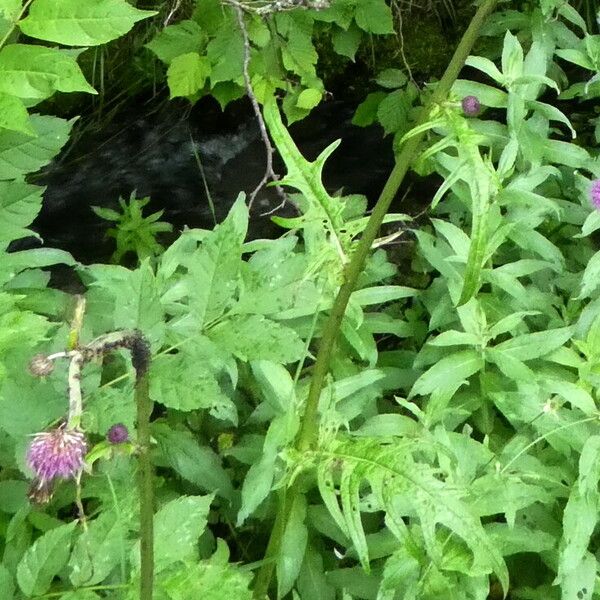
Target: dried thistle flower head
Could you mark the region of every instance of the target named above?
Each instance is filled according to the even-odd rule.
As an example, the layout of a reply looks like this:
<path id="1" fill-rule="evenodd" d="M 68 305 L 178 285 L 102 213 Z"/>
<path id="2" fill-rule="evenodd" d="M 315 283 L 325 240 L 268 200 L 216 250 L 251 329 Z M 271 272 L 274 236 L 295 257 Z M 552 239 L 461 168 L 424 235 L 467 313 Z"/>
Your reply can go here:
<path id="1" fill-rule="evenodd" d="M 68 429 L 64 424 L 52 430 L 36 434 L 27 451 L 27 464 L 36 474 L 28 496 L 36 502 L 43 503 L 51 499 L 54 482 L 58 479 L 68 479 L 76 477 L 83 467 L 87 446 L 84 434 L 76 429 Z"/>
<path id="2" fill-rule="evenodd" d="M 54 362 L 47 357 L 46 355 L 42 354 L 36 354 L 30 361 L 28 367 L 31 374 L 38 377 L 44 377 L 50 375 L 54 369 Z"/>
<path id="3" fill-rule="evenodd" d="M 111 426 L 106 435 L 107 440 L 112 444 L 120 444 L 126 442 L 129 438 L 129 434 L 128 429 L 123 423 L 118 423 Z"/>

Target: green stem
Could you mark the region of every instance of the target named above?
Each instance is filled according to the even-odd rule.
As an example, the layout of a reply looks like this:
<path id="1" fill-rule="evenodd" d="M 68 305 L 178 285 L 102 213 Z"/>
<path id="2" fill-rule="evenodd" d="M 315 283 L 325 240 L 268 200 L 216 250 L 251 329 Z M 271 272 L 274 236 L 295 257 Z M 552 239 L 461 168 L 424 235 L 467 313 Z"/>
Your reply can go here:
<path id="1" fill-rule="evenodd" d="M 135 391 L 135 397 L 137 409 L 137 434 L 139 449 L 138 461 L 140 524 L 140 586 L 139 600 L 153 600 L 154 546 L 153 517 L 154 512 L 153 489 L 153 473 L 150 455 L 150 418 L 153 406 L 152 402 L 149 397 L 149 389 L 148 376 L 146 372 L 137 377 Z"/>
<path id="2" fill-rule="evenodd" d="M 387 211 L 417 153 L 420 144 L 425 132 L 411 137 L 405 144 L 387 181 L 349 264 L 346 271 L 345 280 L 339 291 L 323 331 L 315 364 L 304 414 L 295 446 L 298 451 L 304 452 L 316 445 L 319 431 L 318 412 L 319 398 L 327 376 L 334 346 L 349 299 L 355 287 Z M 428 119 L 432 108 L 445 100 L 452 86 L 459 74 L 484 23 L 495 7 L 497 0 L 484 0 L 478 9 L 457 47 L 453 56 L 442 78 L 436 86 L 428 104 L 422 109 L 417 126 L 425 123 Z M 254 591 L 254 597 L 262 600 L 267 593 L 289 514 L 289 506 L 293 505 L 293 499 L 299 492 L 297 482 L 290 489 L 285 500 L 280 503 L 263 565 L 257 576 Z"/>

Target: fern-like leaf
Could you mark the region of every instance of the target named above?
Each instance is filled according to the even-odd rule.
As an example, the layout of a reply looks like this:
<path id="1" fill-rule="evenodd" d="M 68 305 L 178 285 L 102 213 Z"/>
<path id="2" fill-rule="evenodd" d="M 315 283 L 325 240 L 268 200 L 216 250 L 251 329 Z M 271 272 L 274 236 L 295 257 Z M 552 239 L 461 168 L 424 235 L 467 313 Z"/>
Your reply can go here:
<path id="1" fill-rule="evenodd" d="M 481 571 L 495 573 L 504 590 L 508 590 L 508 572 L 502 556 L 486 533 L 477 515 L 468 505 L 466 489 L 444 481 L 433 465 L 416 461 L 413 455 L 414 441 L 383 446 L 379 440 L 336 440 L 318 453 L 318 486 L 324 502 L 338 526 L 352 541 L 363 568 L 369 569 L 368 549 L 360 515 L 361 499 L 367 495 L 379 505 L 374 509 L 385 511 L 387 524 L 394 523 L 393 532 L 397 534 L 403 530 L 402 522 L 407 518 L 418 519 L 423 533 L 426 549 L 431 559 L 437 562 L 441 559 L 436 533 L 437 526 L 442 525 L 461 538 L 473 553 L 474 567 Z"/>

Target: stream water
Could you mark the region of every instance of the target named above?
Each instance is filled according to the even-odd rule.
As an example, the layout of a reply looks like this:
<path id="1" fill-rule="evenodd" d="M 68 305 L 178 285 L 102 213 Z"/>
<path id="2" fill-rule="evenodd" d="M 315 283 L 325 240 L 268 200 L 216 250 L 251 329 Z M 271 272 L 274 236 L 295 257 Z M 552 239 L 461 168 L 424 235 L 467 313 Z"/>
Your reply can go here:
<path id="1" fill-rule="evenodd" d="M 163 218 L 179 229 L 186 225 L 192 227 L 211 227 L 225 216 L 240 191 L 252 192 L 263 175 L 265 168 L 265 151 L 256 122 L 248 104 L 238 103 L 223 113 L 208 103 L 200 103 L 191 111 L 177 110 L 171 105 L 140 117 L 128 113 L 101 129 L 100 133 L 84 133 L 40 176 L 40 182 L 47 186 L 43 208 L 34 226 L 48 246 L 66 249 L 83 262 L 104 260 L 112 251 L 114 242 L 104 239 L 108 224 L 93 213 L 91 206 L 116 207 L 119 196 L 127 198 L 135 190 L 137 197 L 151 196 L 151 203 L 145 211 L 164 209 Z M 344 193 L 362 193 L 372 200 L 376 199 L 393 165 L 391 138 L 385 139 L 380 127 L 359 128 L 351 124 L 353 107 L 335 100 L 322 104 L 306 119 L 291 126 L 291 133 L 304 156 L 312 161 L 332 140 L 341 139 L 342 143 L 329 160 L 324 171 L 324 184 L 332 192 L 343 188 Z M 262 189 L 255 202 L 249 232 L 250 237 L 276 236 L 277 228 L 265 214 L 281 202 L 273 188 Z M 276 171 L 283 175 L 284 167 L 276 159 Z M 213 215 L 208 198 L 209 193 L 215 210 Z"/>

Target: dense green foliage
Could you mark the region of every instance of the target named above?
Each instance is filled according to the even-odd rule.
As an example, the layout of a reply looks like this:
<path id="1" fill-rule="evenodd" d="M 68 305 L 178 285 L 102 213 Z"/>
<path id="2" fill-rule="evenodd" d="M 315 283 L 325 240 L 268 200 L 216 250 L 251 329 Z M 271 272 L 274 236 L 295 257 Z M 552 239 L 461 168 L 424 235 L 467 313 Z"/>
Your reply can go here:
<path id="1" fill-rule="evenodd" d="M 380 0 L 334 0 L 328 5 L 198 0 L 185 15 L 159 30 L 147 46 L 163 63 L 171 97 L 199 98 L 210 93 L 223 104 L 247 92 L 244 63 L 270 135 L 285 164 L 284 186 L 301 213 L 295 218 L 274 217 L 283 230 L 279 239 L 246 241 L 249 213 L 243 193 L 214 231 L 187 229 L 164 249 L 156 236 L 170 228 L 158 214 L 143 216 L 146 199 L 121 201 L 121 212 L 104 207 L 94 209 L 112 224 L 116 247 L 112 264 L 79 265 L 67 252 L 50 248 L 9 252 L 9 243 L 26 237 L 42 203 L 43 189 L 25 178 L 49 163 L 66 143 L 73 122 L 36 112 L 56 92 L 95 93 L 76 61 L 84 48 L 111 42 L 154 13 L 119 0 L 0 0 L 0 599 L 129 600 L 139 598 L 140 544 L 137 435 L 134 373 L 119 343 L 92 346 L 82 370 L 83 413 L 76 415 L 89 443 L 85 470 L 57 485 L 53 498 L 41 507 L 26 498 L 32 473 L 25 460 L 31 435 L 57 426 L 73 408 L 72 390 L 79 377 L 62 359 L 39 379 L 27 369 L 32 357 L 81 348 L 108 332 L 139 329 L 150 342 L 149 395 L 153 402 L 150 455 L 154 469 L 154 599 L 163 600 L 253 598 L 254 573 L 275 565 L 270 598 L 408 600 L 500 598 L 586 600 L 600 596 L 597 525 L 600 507 L 600 436 L 598 402 L 600 355 L 600 295 L 598 117 L 586 102 L 600 95 L 600 36 L 589 34 L 585 19 L 569 4 L 553 0 L 499 13 L 485 23 L 481 49 L 467 60 L 471 79 L 458 79 L 448 100 L 428 107 L 423 124 L 413 127 L 431 89 L 419 89 L 400 63 L 373 76 L 380 89 L 368 95 L 353 119 L 359 126 L 379 121 L 398 151 L 418 133 L 427 133 L 412 168 L 444 178 L 423 225 L 412 229 L 409 215 L 387 214 L 387 223 L 403 222 L 402 242 L 411 243 L 410 261 L 399 266 L 374 246 L 344 315 L 313 428 L 317 439 L 297 450 L 317 348 L 330 311 L 368 220 L 366 198 L 331 196 L 322 183 L 322 169 L 337 142 L 310 163 L 298 151 L 283 122 L 302 118 L 320 102 L 324 89 L 316 70 L 318 41 L 328 35 L 335 52 L 352 59 L 365 37 L 392 34 L 398 5 Z M 73 325 L 74 297 L 49 285 L 49 268 L 59 264 L 73 267 L 86 287 L 84 320 Z M 104 438 L 114 424 L 126 425 L 131 439 L 113 444 Z M 482 110 L 478 116 L 465 116 L 460 100 L 476 95 Z M 280 545 L 263 560 L 272 529 Z M 132 253 L 138 257 L 132 269 L 118 263 Z M 569 117 L 575 109 L 580 113 L 576 131 Z"/>

